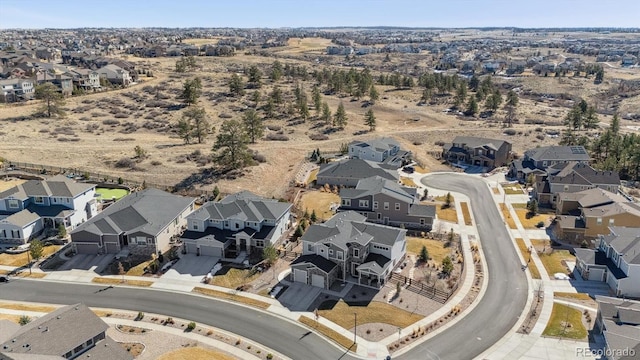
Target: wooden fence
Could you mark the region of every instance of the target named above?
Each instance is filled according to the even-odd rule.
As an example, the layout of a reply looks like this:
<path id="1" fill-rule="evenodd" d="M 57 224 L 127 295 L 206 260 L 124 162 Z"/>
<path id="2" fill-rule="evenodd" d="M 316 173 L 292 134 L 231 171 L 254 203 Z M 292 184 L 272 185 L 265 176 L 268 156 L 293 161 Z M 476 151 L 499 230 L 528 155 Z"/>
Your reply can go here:
<path id="1" fill-rule="evenodd" d="M 457 288 L 457 283 L 451 290 L 447 291 L 442 290 L 438 289 L 434 286 L 412 279 L 396 273 L 392 273 L 390 280 L 391 283 L 400 283 L 406 286 L 406 289 L 423 296 L 441 303 L 444 304 L 453 294 Z"/>

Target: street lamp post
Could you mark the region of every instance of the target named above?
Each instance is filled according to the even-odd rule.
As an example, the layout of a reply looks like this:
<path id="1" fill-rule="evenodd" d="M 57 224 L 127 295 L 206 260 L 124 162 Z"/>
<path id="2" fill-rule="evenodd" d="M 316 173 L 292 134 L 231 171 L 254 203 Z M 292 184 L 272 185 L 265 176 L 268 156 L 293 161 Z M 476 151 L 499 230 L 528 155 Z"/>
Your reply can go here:
<path id="1" fill-rule="evenodd" d="M 358 343 L 357 342 L 357 314 L 358 313 L 354 312 L 354 344 Z"/>
<path id="2" fill-rule="evenodd" d="M 29 271 L 30 275 L 32 274 L 32 270 L 30 254 L 30 248 L 27 252 L 28 260 Z"/>

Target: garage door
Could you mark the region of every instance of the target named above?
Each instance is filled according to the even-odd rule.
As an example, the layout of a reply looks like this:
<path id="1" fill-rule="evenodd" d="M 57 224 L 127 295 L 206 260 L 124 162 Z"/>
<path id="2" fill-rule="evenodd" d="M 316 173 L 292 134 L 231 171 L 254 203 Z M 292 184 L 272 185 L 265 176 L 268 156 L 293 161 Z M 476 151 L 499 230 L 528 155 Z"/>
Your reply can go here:
<path id="1" fill-rule="evenodd" d="M 325 286 L 324 277 L 320 275 L 312 274 L 312 278 L 311 276 L 312 281 L 312 285 L 317 287 L 324 288 Z"/>
<path id="2" fill-rule="evenodd" d="M 307 272 L 303 270 L 295 269 L 293 269 L 294 281 L 296 282 L 307 283 Z"/>
<path id="3" fill-rule="evenodd" d="M 75 244 L 76 250 L 78 254 L 97 254 L 99 249 L 97 245 L 98 244 Z"/>
<path id="4" fill-rule="evenodd" d="M 209 256 L 222 257 L 222 253 L 221 248 L 212 246 L 202 246 L 200 247 L 201 253 L 201 255 L 205 256 Z"/>

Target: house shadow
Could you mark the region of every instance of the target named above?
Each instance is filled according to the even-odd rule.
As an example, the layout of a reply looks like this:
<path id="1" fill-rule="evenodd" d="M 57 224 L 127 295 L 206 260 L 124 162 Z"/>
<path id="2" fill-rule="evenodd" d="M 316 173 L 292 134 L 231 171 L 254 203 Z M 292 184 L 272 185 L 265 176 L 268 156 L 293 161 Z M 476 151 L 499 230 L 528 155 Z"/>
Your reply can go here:
<path id="1" fill-rule="evenodd" d="M 211 272 L 215 265 L 219 262 L 220 258 L 209 256 L 198 256 L 195 254 L 182 254 L 179 260 L 169 268 L 165 270 L 165 274 L 169 277 L 172 275 L 189 275 L 195 277 L 204 277 Z M 223 267 L 215 274 L 219 275 L 223 275 L 222 271 L 226 274 L 230 268 L 227 267 Z"/>

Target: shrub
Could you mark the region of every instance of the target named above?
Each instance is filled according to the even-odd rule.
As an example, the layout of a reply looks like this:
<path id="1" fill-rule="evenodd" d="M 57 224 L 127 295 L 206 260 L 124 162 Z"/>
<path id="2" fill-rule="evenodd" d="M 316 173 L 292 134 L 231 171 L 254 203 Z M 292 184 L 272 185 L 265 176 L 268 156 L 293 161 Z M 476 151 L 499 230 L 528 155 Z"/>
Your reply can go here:
<path id="1" fill-rule="evenodd" d="M 265 163 L 267 161 L 265 156 L 261 154 L 257 153 L 256 153 L 252 156 L 253 160 L 254 160 L 259 163 Z"/>
<path id="2" fill-rule="evenodd" d="M 536 139 L 541 140 L 541 141 L 545 139 L 545 136 L 542 134 L 537 134 L 536 137 Z"/>
<path id="3" fill-rule="evenodd" d="M 103 125 L 108 125 L 113 126 L 121 124 L 119 120 L 111 119 L 106 119 L 102 121 Z"/>
<path id="4" fill-rule="evenodd" d="M 31 322 L 31 318 L 30 317 L 26 315 L 21 315 L 19 319 L 19 323 L 22 327 L 23 326 Z"/>
<path id="5" fill-rule="evenodd" d="M 279 131 L 283 128 L 281 126 L 275 125 L 267 125 L 266 128 L 272 131 Z"/>
<path id="6" fill-rule="evenodd" d="M 329 139 L 329 136 L 325 134 L 310 134 L 309 137 L 312 140 L 318 141 L 327 140 Z"/>
<path id="7" fill-rule="evenodd" d="M 270 360 L 273 359 L 273 355 L 270 353 L 268 353 L 266 357 L 266 359 Z"/>
<path id="8" fill-rule="evenodd" d="M 505 131 L 504 129 L 504 134 L 507 135 L 511 136 L 516 135 L 516 130 L 512 129 L 506 129 Z"/>
<path id="9" fill-rule="evenodd" d="M 135 166 L 135 162 L 129 158 L 121 158 L 114 164 L 116 168 L 131 168 Z"/>
<path id="10" fill-rule="evenodd" d="M 537 228 L 541 228 L 544 227 L 544 223 L 543 221 L 539 221 L 536 225 Z"/>
<path id="11" fill-rule="evenodd" d="M 196 323 L 192 321 L 191 323 L 190 321 L 187 327 L 187 331 L 193 331 L 195 329 L 196 325 Z"/>
<path id="12" fill-rule="evenodd" d="M 266 136 L 266 140 L 277 141 L 288 141 L 289 139 L 286 135 L 280 134 L 269 134 Z"/>
<path id="13" fill-rule="evenodd" d="M 136 318 L 135 319 L 136 321 L 140 321 L 144 318 L 144 314 L 143 312 L 139 312 Z"/>
<path id="14" fill-rule="evenodd" d="M 151 165 L 156 166 L 162 165 L 162 162 L 161 162 L 157 160 L 153 160 L 155 161 L 151 161 Z"/>

